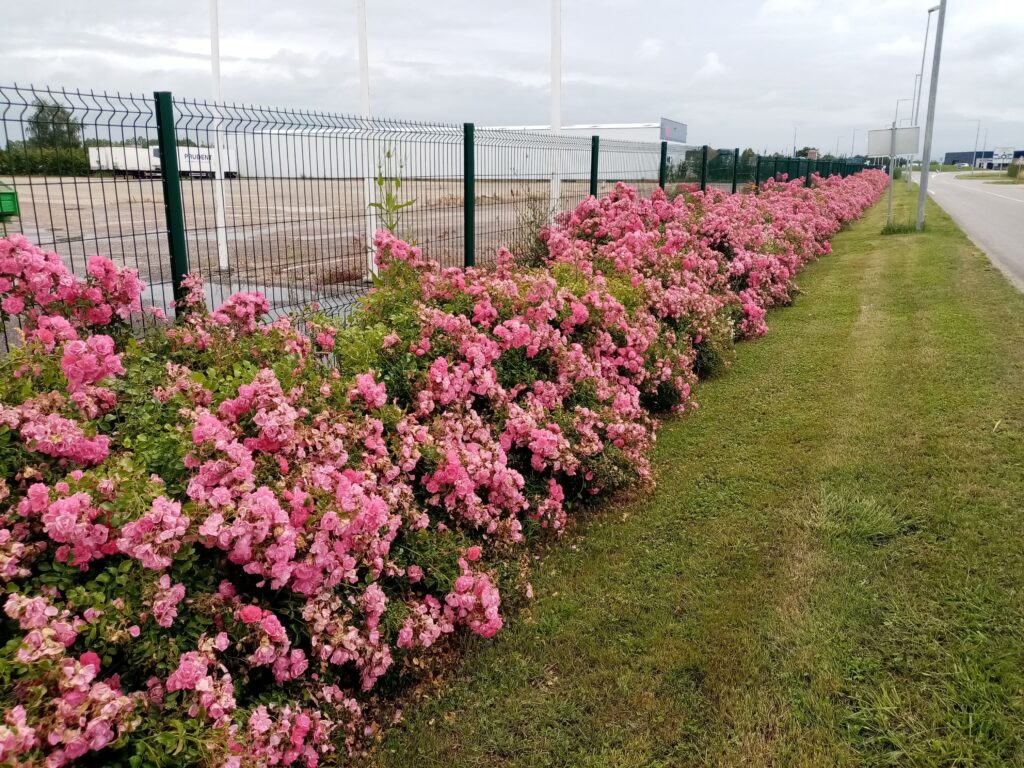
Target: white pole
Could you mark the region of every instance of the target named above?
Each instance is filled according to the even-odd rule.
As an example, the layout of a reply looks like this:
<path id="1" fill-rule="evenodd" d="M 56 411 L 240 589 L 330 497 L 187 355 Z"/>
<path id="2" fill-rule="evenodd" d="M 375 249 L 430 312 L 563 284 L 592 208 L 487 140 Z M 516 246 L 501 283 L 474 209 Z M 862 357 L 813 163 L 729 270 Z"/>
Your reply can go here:
<path id="1" fill-rule="evenodd" d="M 855 153 L 855 141 L 857 130 L 858 129 L 854 129 L 853 134 L 851 140 L 851 157 L 853 157 Z"/>
<path id="2" fill-rule="evenodd" d="M 356 0 L 357 26 L 360 84 L 360 108 L 362 116 L 367 117 L 371 116 L 370 105 L 367 28 L 367 21 L 366 0 Z"/>
<path id="3" fill-rule="evenodd" d="M 363 178 L 363 195 L 366 206 L 365 211 L 366 266 L 371 279 L 378 274 L 373 243 L 378 226 L 377 210 L 369 205 L 376 201 L 375 178 L 376 162 L 380 161 L 369 149 L 364 160 L 366 167 L 366 174 Z M 367 20 L 366 0 L 356 0 L 356 20 L 357 28 L 360 84 L 360 113 L 368 121 L 371 117 L 368 59 Z M 365 146 L 374 147 L 372 142 Z"/>
<path id="4" fill-rule="evenodd" d="M 922 158 L 922 171 L 919 192 L 916 225 L 916 230 L 922 230 L 925 222 L 925 205 L 927 198 L 928 182 L 930 174 L 930 164 L 939 72 L 946 5 L 947 0 L 940 0 L 934 48 L 928 106 L 926 116 L 924 146 Z"/>
<path id="5" fill-rule="evenodd" d="M 933 12 L 938 9 L 938 5 L 927 10 L 926 33 L 922 54 L 920 72 L 918 76 L 919 82 L 914 109 L 914 125 L 918 125 L 918 121 L 920 102 L 921 96 L 923 92 L 923 78 L 930 27 L 930 19 Z"/>
<path id="6" fill-rule="evenodd" d="M 550 89 L 551 104 L 550 127 L 552 134 L 556 135 L 560 133 L 562 125 L 561 102 L 561 55 L 562 35 L 561 31 L 562 11 L 561 0 L 551 0 Z M 560 171 L 557 163 L 561 153 L 555 151 L 552 158 L 553 164 L 550 182 L 550 203 L 552 218 L 560 209 L 560 188 L 561 184 Z"/>
<path id="7" fill-rule="evenodd" d="M 980 134 L 980 120 L 977 120 L 976 135 L 973 154 L 972 172 L 977 170 L 977 166 L 978 158 L 977 154 L 979 134 Z"/>
<path id="8" fill-rule="evenodd" d="M 219 23 L 218 0 L 210 0 L 209 5 L 211 52 L 211 69 L 214 106 L 218 116 L 214 122 L 214 146 L 211 153 L 214 178 L 214 206 L 218 262 L 219 270 L 227 271 L 230 267 L 227 243 L 225 211 L 226 207 L 222 158 L 221 119 L 219 115 L 222 98 L 219 45 Z"/>
<path id="9" fill-rule="evenodd" d="M 919 74 L 915 74 L 914 89 L 912 98 L 911 113 L 911 125 L 914 125 L 916 105 L 919 94 L 921 75 Z"/>
<path id="10" fill-rule="evenodd" d="M 889 173 L 890 181 L 888 193 L 888 224 L 892 226 L 893 218 L 893 195 L 894 177 L 895 155 L 896 132 L 897 128 L 895 120 L 892 124 L 891 133 L 889 164 Z"/>

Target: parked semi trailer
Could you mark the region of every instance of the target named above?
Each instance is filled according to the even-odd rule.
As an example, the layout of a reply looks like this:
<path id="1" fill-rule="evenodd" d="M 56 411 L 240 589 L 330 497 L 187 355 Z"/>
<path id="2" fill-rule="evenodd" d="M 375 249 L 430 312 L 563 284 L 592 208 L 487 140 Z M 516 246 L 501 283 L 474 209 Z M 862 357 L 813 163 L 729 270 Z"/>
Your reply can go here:
<path id="1" fill-rule="evenodd" d="M 159 151 L 157 147 L 110 146 L 106 147 L 88 147 L 90 170 L 97 171 L 110 171 L 117 175 L 144 177 L 159 175 L 160 171 Z"/>
<path id="2" fill-rule="evenodd" d="M 161 175 L 161 161 L 159 147 L 112 146 L 110 147 L 90 147 L 88 151 L 89 155 L 90 169 L 94 171 L 109 171 L 117 175 L 133 176 L 141 178 Z M 179 175 L 183 177 L 213 178 L 215 173 L 213 153 L 214 149 L 207 147 L 177 147 Z M 238 166 L 237 155 L 233 149 L 221 149 L 221 168 L 225 178 L 235 178 L 238 174 Z"/>
<path id="3" fill-rule="evenodd" d="M 210 147 L 178 147 L 178 161 L 179 173 L 183 177 L 213 178 L 215 173 L 214 162 L 214 149 Z M 232 149 L 220 149 L 221 170 L 225 178 L 235 178 L 238 174 L 238 162 L 236 152 Z"/>

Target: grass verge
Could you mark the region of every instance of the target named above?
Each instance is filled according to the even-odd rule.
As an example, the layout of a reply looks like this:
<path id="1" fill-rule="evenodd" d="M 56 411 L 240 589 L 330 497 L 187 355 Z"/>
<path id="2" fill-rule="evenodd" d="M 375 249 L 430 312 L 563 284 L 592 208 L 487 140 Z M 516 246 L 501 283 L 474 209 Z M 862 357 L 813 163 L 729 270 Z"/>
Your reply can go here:
<path id="1" fill-rule="evenodd" d="M 955 179 L 994 179 L 1004 177 L 1006 177 L 1006 171 L 977 171 L 975 172 L 971 172 L 956 174 Z"/>
<path id="2" fill-rule="evenodd" d="M 834 239 L 834 253 L 800 276 L 805 293 L 791 308 L 771 313 L 769 337 L 742 346 L 732 371 L 700 387 L 701 409 L 663 425 L 656 453 L 659 481 L 655 493 L 607 504 L 543 557 L 533 580 L 537 596 L 493 642 L 473 642 L 437 693 L 411 707 L 405 723 L 392 729 L 369 761 L 376 766 L 737 766 L 1023 765 L 1024 748 L 1024 299 L 930 200 L 925 233 L 882 238 L 884 203 Z M 917 192 L 898 186 L 896 210 L 909 217 Z"/>

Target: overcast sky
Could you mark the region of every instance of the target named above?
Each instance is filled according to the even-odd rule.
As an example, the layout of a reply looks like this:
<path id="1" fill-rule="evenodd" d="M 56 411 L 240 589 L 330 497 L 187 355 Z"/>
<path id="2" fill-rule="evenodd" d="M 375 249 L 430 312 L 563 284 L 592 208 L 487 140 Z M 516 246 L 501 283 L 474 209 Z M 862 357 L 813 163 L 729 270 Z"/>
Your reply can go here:
<path id="1" fill-rule="evenodd" d="M 897 99 L 911 96 L 920 61 L 928 0 L 601 0 L 563 0 L 563 114 L 565 123 L 650 122 L 665 116 L 688 123 L 690 143 L 782 150 L 792 147 L 794 125 L 798 144 L 849 152 L 854 128 L 862 152 L 866 129 L 886 126 L 892 120 Z M 493 2 L 489 0 L 368 0 L 371 101 L 375 115 L 483 124 L 547 124 L 549 112 L 549 1 Z M 0 73 L 2 82 L 152 93 L 155 89 L 204 98 L 210 95 L 208 6 L 206 0 L 177 0 L 173 2 L 37 0 L 4 4 Z M 226 100 L 352 113 L 358 110 L 358 71 L 353 0 L 220 0 L 223 91 Z M 977 118 L 988 135 L 987 147 L 1024 144 L 1024 0 L 950 0 L 941 70 L 935 149 L 973 149 Z"/>

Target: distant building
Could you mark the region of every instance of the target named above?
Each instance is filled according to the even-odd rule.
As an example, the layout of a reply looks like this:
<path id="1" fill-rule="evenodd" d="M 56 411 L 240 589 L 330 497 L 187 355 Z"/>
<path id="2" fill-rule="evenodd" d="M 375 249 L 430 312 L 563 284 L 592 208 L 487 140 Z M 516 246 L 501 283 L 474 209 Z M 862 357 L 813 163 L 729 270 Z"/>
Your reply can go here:
<path id="1" fill-rule="evenodd" d="M 968 151 L 946 152 L 945 157 L 944 164 L 948 165 L 967 164 L 978 168 L 993 169 L 1000 169 L 1008 167 L 1006 163 L 1001 163 L 997 165 L 993 165 L 993 156 L 994 154 L 992 150 L 978 150 L 976 154 L 974 151 Z M 1024 157 L 1024 150 L 1015 150 L 1013 154 L 1014 160 Z"/>

